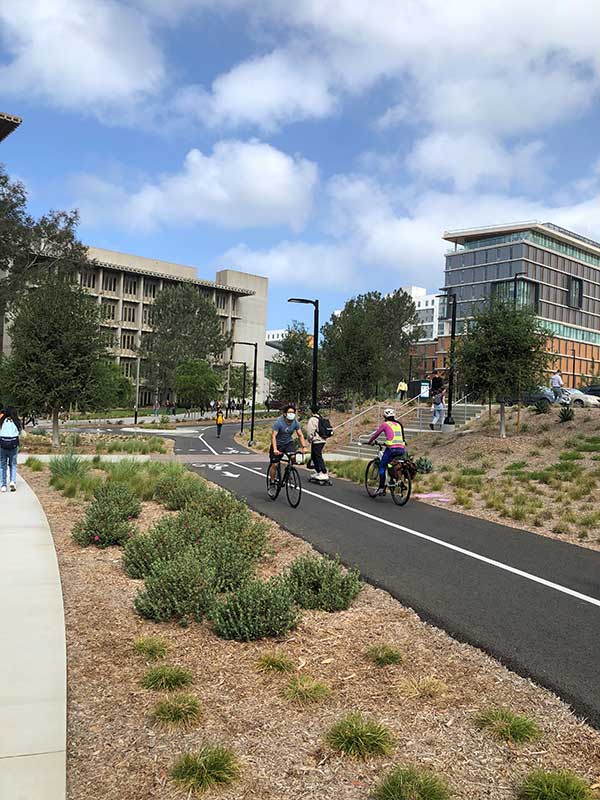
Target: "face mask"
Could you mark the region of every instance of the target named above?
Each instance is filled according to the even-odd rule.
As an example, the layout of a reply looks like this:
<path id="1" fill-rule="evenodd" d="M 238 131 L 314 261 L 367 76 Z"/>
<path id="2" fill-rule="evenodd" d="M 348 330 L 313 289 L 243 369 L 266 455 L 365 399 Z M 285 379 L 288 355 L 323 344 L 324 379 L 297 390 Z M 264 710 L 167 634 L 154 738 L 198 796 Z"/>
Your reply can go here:
<path id="1" fill-rule="evenodd" d="M 295 419 L 296 415 L 294 412 L 290 412 L 286 413 L 286 418 L 288 421 L 292 421 Z"/>

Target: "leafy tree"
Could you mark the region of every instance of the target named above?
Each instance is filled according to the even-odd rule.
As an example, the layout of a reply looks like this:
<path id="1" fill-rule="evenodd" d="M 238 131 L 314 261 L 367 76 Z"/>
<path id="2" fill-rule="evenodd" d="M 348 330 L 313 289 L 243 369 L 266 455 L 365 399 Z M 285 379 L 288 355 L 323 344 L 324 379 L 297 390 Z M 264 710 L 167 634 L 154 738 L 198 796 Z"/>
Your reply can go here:
<path id="1" fill-rule="evenodd" d="M 114 370 L 107 362 L 107 338 L 100 328 L 100 313 L 97 303 L 83 290 L 60 275 L 50 275 L 22 296 L 15 308 L 10 325 L 12 352 L 2 363 L 2 386 L 9 399 L 22 410 L 39 414 L 50 413 L 53 421 L 53 446 L 59 445 L 59 410 L 75 404 L 82 409 L 112 406 L 115 402 L 117 389 Z"/>
<path id="2" fill-rule="evenodd" d="M 229 394 L 231 398 L 241 399 L 243 395 L 243 388 L 244 366 L 231 366 L 229 377 L 230 389 Z M 251 376 L 249 370 L 246 371 L 246 396 L 251 392 Z"/>
<path id="3" fill-rule="evenodd" d="M 187 359 L 204 360 L 214 358 L 223 353 L 229 343 L 229 338 L 221 333 L 220 322 L 214 305 L 198 291 L 197 287 L 185 284 L 165 289 L 157 296 L 153 308 L 152 331 L 143 335 L 139 355 L 146 360 L 145 373 L 150 383 L 159 390 L 174 387 L 177 367 Z"/>
<path id="4" fill-rule="evenodd" d="M 405 369 L 410 343 L 418 338 L 420 331 L 416 309 L 412 300 L 402 289 L 385 296 L 378 292 L 370 292 L 349 300 L 339 314 L 333 316 L 323 327 L 323 339 L 322 350 L 327 376 L 334 390 L 342 393 L 366 397 L 375 393 L 378 386 L 396 384 L 398 377 Z"/>
<path id="5" fill-rule="evenodd" d="M 95 409 L 99 410 L 113 408 L 125 408 L 133 405 L 135 392 L 133 382 L 123 374 L 119 365 L 110 359 L 103 359 L 99 362 L 96 374 L 96 387 L 94 394 L 96 401 Z"/>
<path id="6" fill-rule="evenodd" d="M 52 211 L 36 220 L 27 212 L 27 191 L 22 183 L 12 180 L 0 164 L 0 313 L 18 299 L 28 286 L 38 281 L 51 272 L 73 275 L 85 265 L 90 263 L 86 248 L 78 239 L 76 233 L 79 220 L 78 212 Z"/>
<path id="7" fill-rule="evenodd" d="M 513 304 L 498 301 L 491 304 L 469 321 L 465 334 L 457 339 L 455 361 L 467 392 L 481 399 L 487 398 L 491 402 L 494 397 L 501 401 L 501 435 L 504 436 L 504 398 L 518 398 L 522 392 L 542 383 L 550 357 L 546 349 L 548 335 L 541 327 L 532 308 L 516 308 Z"/>
<path id="8" fill-rule="evenodd" d="M 272 381 L 276 388 L 276 392 L 279 397 L 288 401 L 295 401 L 299 404 L 309 400 L 312 392 L 312 365 L 313 351 L 309 344 L 309 334 L 304 324 L 295 321 L 287 330 L 286 335 L 282 342 L 281 351 L 274 357 L 272 367 Z"/>
<path id="9" fill-rule="evenodd" d="M 190 405 L 206 407 L 216 395 L 220 384 L 219 376 L 206 361 L 194 359 L 187 359 L 177 366 L 176 373 L 175 387 L 179 399 L 183 404 L 190 403 Z"/>

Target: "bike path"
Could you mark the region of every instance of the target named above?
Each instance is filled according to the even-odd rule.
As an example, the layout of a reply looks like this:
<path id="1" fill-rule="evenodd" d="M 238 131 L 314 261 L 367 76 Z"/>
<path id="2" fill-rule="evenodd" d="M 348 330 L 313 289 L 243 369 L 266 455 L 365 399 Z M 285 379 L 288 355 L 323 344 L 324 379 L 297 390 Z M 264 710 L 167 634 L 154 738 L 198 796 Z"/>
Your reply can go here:
<path id="1" fill-rule="evenodd" d="M 600 553 L 411 500 L 403 509 L 395 506 L 390 497 L 371 500 L 360 486 L 339 479 L 326 488 L 307 483 L 307 470 L 300 470 L 305 490 L 298 510 L 288 506 L 283 492 L 275 503 L 266 496 L 265 460 L 251 464 L 245 459 L 236 464 L 235 453 L 226 464 L 202 464 L 201 452 L 192 470 L 245 498 L 252 508 L 274 519 L 286 529 L 313 544 L 319 551 L 339 556 L 345 564 L 358 567 L 365 580 L 384 589 L 426 619 L 461 640 L 482 648 L 513 670 L 555 691 L 593 724 L 600 728 Z M 197 441 L 199 450 L 206 444 L 216 453 L 235 446 L 231 435 L 218 440 L 208 428 Z"/>

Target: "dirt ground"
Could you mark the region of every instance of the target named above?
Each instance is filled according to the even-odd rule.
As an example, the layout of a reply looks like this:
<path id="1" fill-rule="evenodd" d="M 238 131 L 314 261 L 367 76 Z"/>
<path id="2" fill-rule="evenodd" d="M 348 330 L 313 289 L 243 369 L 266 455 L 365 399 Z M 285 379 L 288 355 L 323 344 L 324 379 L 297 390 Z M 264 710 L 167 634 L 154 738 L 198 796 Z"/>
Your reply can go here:
<path id="1" fill-rule="evenodd" d="M 137 616 L 131 604 L 140 582 L 128 578 L 121 567 L 120 549 L 80 549 L 70 538 L 71 527 L 84 508 L 80 501 L 65 499 L 48 485 L 48 472 L 33 473 L 25 468 L 22 472 L 44 505 L 57 549 L 65 603 L 68 659 L 68 800 L 173 800 L 186 797 L 168 779 L 168 770 L 177 756 L 206 742 L 226 744 L 234 749 L 244 765 L 240 782 L 217 795 L 222 798 L 274 800 L 366 800 L 373 785 L 393 764 L 418 764 L 432 767 L 450 782 L 456 798 L 472 800 L 515 798 L 518 781 L 531 769 L 569 767 L 594 784 L 600 777 L 600 734 L 578 719 L 554 695 L 515 675 L 484 654 L 427 625 L 384 592 L 367 586 L 347 612 L 304 612 L 299 628 L 282 640 L 243 644 L 220 640 L 205 622 L 185 629 L 173 624 L 156 625 Z M 167 662 L 187 667 L 194 674 L 193 690 L 201 700 L 204 716 L 197 730 L 167 733 L 151 725 L 149 714 L 158 695 L 139 686 L 147 666 L 132 646 L 139 635 L 161 635 L 171 644 Z M 356 708 L 391 727 L 396 745 L 392 756 L 356 763 L 330 752 L 322 740 L 330 724 Z M 282 697 L 281 690 L 289 678 L 263 675 L 256 670 L 258 656 L 277 647 L 292 657 L 298 670 L 320 679 L 332 689 L 331 697 L 318 705 L 300 709 Z M 535 718 L 542 730 L 541 740 L 518 748 L 500 743 L 475 728 L 472 720 L 480 711 L 502 705 Z M 271 523 L 271 549 L 262 569 L 264 575 L 276 573 L 310 547 Z M 364 658 L 365 647 L 383 641 L 396 645 L 406 657 L 403 665 L 376 668 Z M 434 676 L 444 684 L 440 695 L 426 700 L 414 694 L 417 681 Z M 145 528 L 165 513 L 157 504 L 146 503 L 139 526 Z"/>
<path id="2" fill-rule="evenodd" d="M 20 451 L 28 455 L 45 454 L 53 454 L 60 455 L 68 451 L 77 454 L 104 454 L 108 446 L 116 442 L 131 443 L 132 437 L 113 434 L 81 433 L 70 432 L 66 430 L 61 430 L 61 436 L 63 440 L 59 449 L 54 451 L 52 447 L 52 441 L 50 436 L 28 434 L 20 439 Z M 174 440 L 164 438 L 163 440 L 166 455 L 174 452 Z M 126 457 L 129 453 L 117 453 Z M 103 449 L 97 450 L 98 445 Z"/>

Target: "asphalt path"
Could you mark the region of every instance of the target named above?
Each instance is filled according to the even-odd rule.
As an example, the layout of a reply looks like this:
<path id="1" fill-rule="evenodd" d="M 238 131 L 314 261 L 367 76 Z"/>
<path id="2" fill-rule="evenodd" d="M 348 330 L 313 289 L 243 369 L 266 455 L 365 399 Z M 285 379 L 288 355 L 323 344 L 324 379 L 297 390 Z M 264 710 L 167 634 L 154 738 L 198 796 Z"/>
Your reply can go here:
<path id="1" fill-rule="evenodd" d="M 336 479 L 333 486 L 317 486 L 307 481 L 309 473 L 302 469 L 303 494 L 300 506 L 294 510 L 287 504 L 284 491 L 274 503 L 266 494 L 266 458 L 249 455 L 250 451 L 233 440 L 238 425 L 226 424 L 218 440 L 215 425 L 164 433 L 175 440 L 175 453 L 184 457 L 197 456 L 189 468 L 246 499 L 252 508 L 274 519 L 284 528 L 314 545 L 321 552 L 339 556 L 344 564 L 357 567 L 366 581 L 382 588 L 430 622 L 456 638 L 483 649 L 516 672 L 554 691 L 592 724 L 600 729 L 600 553 L 537 535 L 411 500 L 405 507 L 395 507 L 390 497 L 371 500 L 359 485 Z"/>

